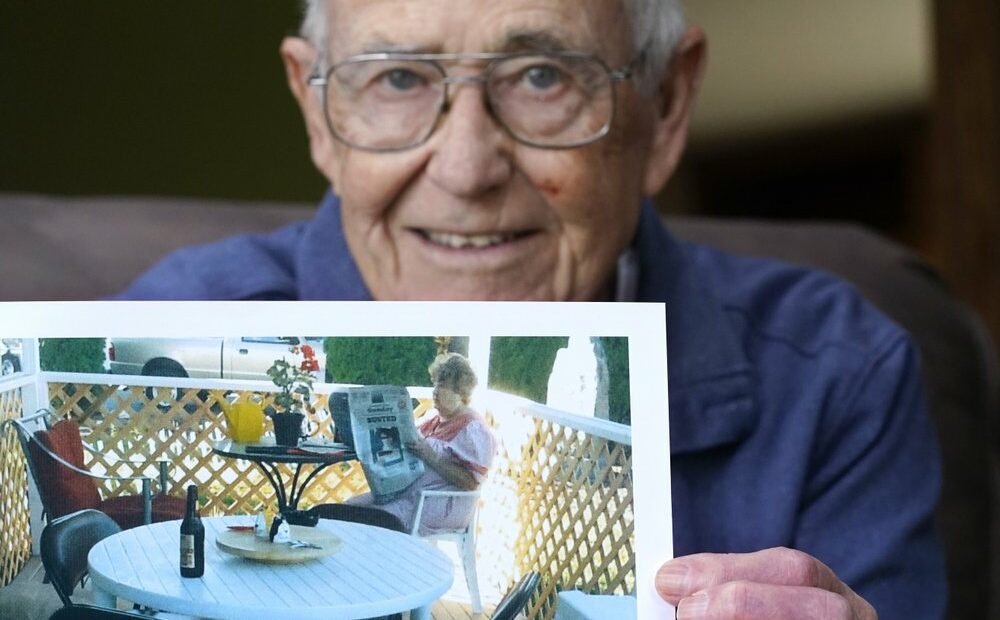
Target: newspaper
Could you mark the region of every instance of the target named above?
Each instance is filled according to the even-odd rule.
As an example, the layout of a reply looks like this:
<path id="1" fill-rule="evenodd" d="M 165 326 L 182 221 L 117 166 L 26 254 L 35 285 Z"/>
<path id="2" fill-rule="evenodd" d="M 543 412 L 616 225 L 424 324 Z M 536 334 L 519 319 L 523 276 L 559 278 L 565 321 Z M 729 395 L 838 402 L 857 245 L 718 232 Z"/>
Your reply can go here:
<path id="1" fill-rule="evenodd" d="M 376 504 L 383 504 L 397 497 L 424 473 L 424 463 L 404 446 L 407 442 L 418 441 L 420 437 L 415 425 L 410 395 L 403 386 L 366 386 L 346 389 L 349 408 L 350 432 L 357 457 L 361 464 Z"/>

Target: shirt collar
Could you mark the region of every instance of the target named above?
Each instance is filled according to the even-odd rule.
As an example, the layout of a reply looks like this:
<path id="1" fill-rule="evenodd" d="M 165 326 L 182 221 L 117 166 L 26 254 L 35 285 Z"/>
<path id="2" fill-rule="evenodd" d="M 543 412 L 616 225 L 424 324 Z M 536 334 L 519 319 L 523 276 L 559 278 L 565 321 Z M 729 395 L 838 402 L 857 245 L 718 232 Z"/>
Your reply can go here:
<path id="1" fill-rule="evenodd" d="M 639 264 L 636 302 L 666 302 L 668 354 L 668 373 L 671 425 L 671 453 L 678 454 L 735 443 L 744 438 L 756 425 L 759 413 L 755 397 L 755 371 L 742 345 L 735 317 L 727 311 L 713 288 L 711 268 L 701 265 L 693 256 L 694 245 L 676 239 L 667 231 L 653 204 L 648 200 L 643 206 L 639 225 L 633 245 Z"/>
<path id="2" fill-rule="evenodd" d="M 372 297 L 364 282 L 347 245 L 343 230 L 339 199 L 329 190 L 321 202 L 320 206 L 302 238 L 301 246 L 295 256 L 299 285 L 299 300 L 323 300 L 370 301 Z"/>
<path id="3" fill-rule="evenodd" d="M 637 252 L 634 247 L 630 246 L 618 258 L 617 265 L 614 302 L 632 302 L 636 301 L 639 275 L 639 265 Z"/>

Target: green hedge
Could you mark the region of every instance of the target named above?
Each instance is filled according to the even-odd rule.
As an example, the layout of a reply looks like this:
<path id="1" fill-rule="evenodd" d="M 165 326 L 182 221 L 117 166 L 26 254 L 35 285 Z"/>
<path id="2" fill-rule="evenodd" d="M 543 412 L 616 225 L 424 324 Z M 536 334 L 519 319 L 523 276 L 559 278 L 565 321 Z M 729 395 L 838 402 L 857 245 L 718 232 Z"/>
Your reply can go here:
<path id="1" fill-rule="evenodd" d="M 569 339 L 565 337 L 497 337 L 492 339 L 491 346 L 489 387 L 525 397 L 536 402 L 545 403 L 547 395 L 548 381 L 558 349 L 566 347 Z"/>
<path id="2" fill-rule="evenodd" d="M 436 345 L 431 337 L 332 337 L 325 340 L 326 362 L 326 380 L 333 383 L 390 384 L 412 386 L 426 386 L 430 383 L 427 369 L 436 354 Z M 543 404 L 547 400 L 548 381 L 558 349 L 568 345 L 568 337 L 496 337 L 492 339 L 488 384 L 490 388 L 512 393 Z M 601 338 L 607 355 L 610 376 L 609 397 L 610 419 L 627 424 L 630 420 L 628 338 Z M 452 348 L 467 353 L 467 339 L 455 338 Z"/>
<path id="3" fill-rule="evenodd" d="M 522 396 L 539 403 L 546 403 L 548 382 L 558 349 L 568 346 L 568 338 L 564 337 L 500 337 L 492 338 L 489 387 Z M 630 406 L 628 352 L 628 339 L 623 337 L 601 337 L 607 358 L 609 374 L 609 416 L 611 420 L 626 424 L 630 424 Z"/>
<path id="4" fill-rule="evenodd" d="M 39 348 L 40 366 L 43 371 L 95 373 L 104 373 L 105 351 L 105 338 L 44 338 L 39 340 Z"/>
<path id="5" fill-rule="evenodd" d="M 613 421 L 625 424 L 630 424 L 630 384 L 628 354 L 628 339 L 623 337 L 605 337 L 601 339 L 606 353 L 610 378 L 609 393 L 609 418 Z"/>
<path id="6" fill-rule="evenodd" d="M 329 383 L 382 384 L 412 386 L 430 386 L 428 368 L 436 354 L 436 345 L 431 337 L 331 337 L 325 339 L 324 348 L 326 355 L 326 378 Z"/>

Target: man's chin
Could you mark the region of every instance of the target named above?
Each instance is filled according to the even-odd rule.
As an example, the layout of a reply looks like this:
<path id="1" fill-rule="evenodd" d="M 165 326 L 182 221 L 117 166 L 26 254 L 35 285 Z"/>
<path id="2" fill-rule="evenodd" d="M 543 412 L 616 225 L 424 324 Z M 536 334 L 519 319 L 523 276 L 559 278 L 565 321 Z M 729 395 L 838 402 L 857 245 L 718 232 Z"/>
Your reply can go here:
<path id="1" fill-rule="evenodd" d="M 525 287 L 523 282 L 516 283 L 490 282 L 484 278 L 470 279 L 471 281 L 457 282 L 452 278 L 442 276 L 422 285 L 415 285 L 411 282 L 376 294 L 376 298 L 382 300 L 417 301 L 551 301 L 558 300 L 551 287 L 541 286 L 533 289 Z"/>

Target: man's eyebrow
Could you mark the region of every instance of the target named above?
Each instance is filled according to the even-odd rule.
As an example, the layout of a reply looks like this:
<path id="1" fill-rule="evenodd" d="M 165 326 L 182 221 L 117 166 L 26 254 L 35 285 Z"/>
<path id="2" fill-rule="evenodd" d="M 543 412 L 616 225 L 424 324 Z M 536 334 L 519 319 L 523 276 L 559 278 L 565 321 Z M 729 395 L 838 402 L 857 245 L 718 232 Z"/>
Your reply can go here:
<path id="1" fill-rule="evenodd" d="M 593 51 L 570 46 L 565 43 L 563 39 L 550 31 L 532 31 L 516 31 L 509 33 L 497 47 L 489 51 L 504 52 L 558 52 L 567 51 L 571 49 L 577 51 Z M 426 45 L 407 43 L 398 43 L 379 38 L 366 43 L 358 53 L 364 54 L 385 53 L 441 53 L 444 49 L 439 45 Z"/>
<path id="2" fill-rule="evenodd" d="M 498 51 L 510 52 L 519 51 L 556 52 L 566 51 L 570 49 L 562 39 L 549 31 L 516 31 L 508 34 Z"/>
<path id="3" fill-rule="evenodd" d="M 387 40 L 380 39 L 368 43 L 363 47 L 360 53 L 364 54 L 385 53 L 437 53 L 441 51 L 439 47 L 405 43 L 394 43 Z"/>

